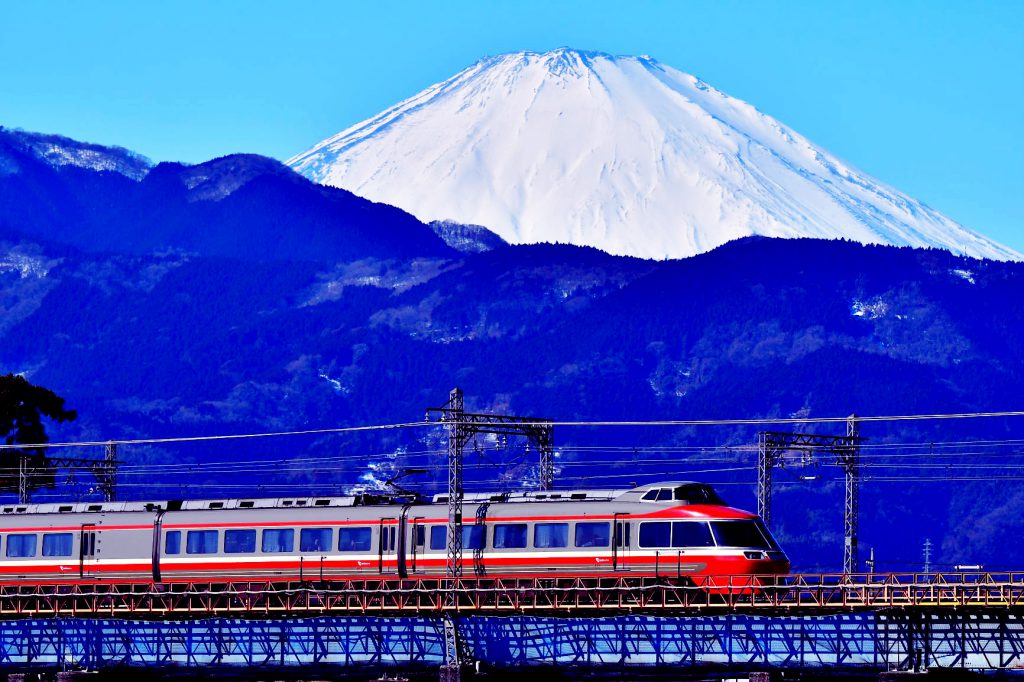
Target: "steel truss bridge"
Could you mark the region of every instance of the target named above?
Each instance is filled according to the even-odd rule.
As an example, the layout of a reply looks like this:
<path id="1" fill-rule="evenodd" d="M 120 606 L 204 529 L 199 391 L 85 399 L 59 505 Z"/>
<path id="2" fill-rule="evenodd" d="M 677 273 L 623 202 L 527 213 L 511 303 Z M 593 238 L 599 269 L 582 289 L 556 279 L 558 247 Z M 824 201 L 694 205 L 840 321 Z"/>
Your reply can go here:
<path id="1" fill-rule="evenodd" d="M 778 577 L 722 576 L 696 581 L 669 576 L 645 578 L 537 579 L 368 579 L 356 581 L 294 582 L 0 585 L 0 669 L 8 671 L 72 665 L 94 669 L 121 666 L 210 669 L 218 667 L 275 668 L 296 666 L 374 670 L 436 669 L 446 662 L 446 636 L 454 629 L 466 658 L 494 668 L 518 666 L 572 666 L 605 671 L 635 667 L 665 671 L 724 669 L 742 671 L 802 668 L 869 672 L 930 667 L 987 669 L 1024 668 L 1024 573 L 795 575 Z"/>

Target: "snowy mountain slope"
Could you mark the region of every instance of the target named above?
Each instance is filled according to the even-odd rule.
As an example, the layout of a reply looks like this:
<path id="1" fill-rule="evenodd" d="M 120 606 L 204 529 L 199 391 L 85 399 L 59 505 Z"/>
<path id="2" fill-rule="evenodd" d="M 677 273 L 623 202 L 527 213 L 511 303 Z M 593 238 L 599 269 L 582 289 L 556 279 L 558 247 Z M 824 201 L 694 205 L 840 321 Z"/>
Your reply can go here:
<path id="1" fill-rule="evenodd" d="M 78 141 L 61 136 L 0 128 L 0 174 L 17 172 L 19 167 L 11 153 L 3 148 L 10 146 L 34 157 L 55 168 L 69 166 L 91 170 L 116 172 L 135 180 L 142 180 L 152 167 L 151 161 L 144 156 L 120 147 L 105 146 Z"/>
<path id="2" fill-rule="evenodd" d="M 845 238 L 860 242 L 940 248 L 977 257 L 1019 261 L 1023 256 L 970 230 L 917 201 L 851 167 L 772 118 L 690 76 L 647 57 L 624 57 L 562 49 L 544 53 L 521 52 L 486 58 L 454 76 L 286 161 L 310 179 L 403 208 L 425 221 L 445 220 L 485 225 L 511 243 L 560 242 L 594 246 L 611 253 L 654 258 L 691 256 L 744 236 Z"/>

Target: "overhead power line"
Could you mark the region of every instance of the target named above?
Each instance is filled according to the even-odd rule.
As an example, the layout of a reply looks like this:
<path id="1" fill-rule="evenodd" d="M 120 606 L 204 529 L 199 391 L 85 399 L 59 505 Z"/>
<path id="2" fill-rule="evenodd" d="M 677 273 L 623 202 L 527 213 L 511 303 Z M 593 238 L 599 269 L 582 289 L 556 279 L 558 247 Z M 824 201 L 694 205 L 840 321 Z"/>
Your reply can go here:
<path id="1" fill-rule="evenodd" d="M 442 426 L 442 421 L 418 421 L 402 423 L 303 430 L 200 436 L 64 442 L 0 444 L 0 450 L 73 447 L 94 447 L 112 445 L 133 445 L 220 441 L 276 437 L 351 433 Z M 850 416 L 840 417 L 766 418 L 744 419 L 600 421 L 543 421 L 546 426 L 583 427 L 631 427 L 686 426 L 764 425 L 779 424 L 836 424 L 849 422 Z M 1024 416 L 1024 411 L 868 416 L 857 416 L 859 422 L 916 421 L 962 419 L 1020 417 Z M 457 422 L 459 424 L 469 424 L 472 422 Z M 455 422 L 444 422 L 445 425 Z"/>

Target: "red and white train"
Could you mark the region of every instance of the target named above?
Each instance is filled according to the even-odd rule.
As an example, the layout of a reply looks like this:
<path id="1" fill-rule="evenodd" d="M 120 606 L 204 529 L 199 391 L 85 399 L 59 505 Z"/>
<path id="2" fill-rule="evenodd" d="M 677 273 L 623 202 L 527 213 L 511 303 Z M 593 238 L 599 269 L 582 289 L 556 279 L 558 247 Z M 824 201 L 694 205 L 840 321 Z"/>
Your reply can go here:
<path id="1" fill-rule="evenodd" d="M 409 578 L 445 575 L 447 556 L 447 498 L 439 494 L 431 502 L 403 503 L 365 496 L 345 497 L 14 505 L 0 506 L 0 582 L 144 582 L 282 580 L 334 580 L 386 576 Z M 620 491 L 588 490 L 466 495 L 463 510 L 463 576 L 511 577 L 702 576 L 783 574 L 789 572 L 789 560 L 756 515 L 726 506 L 710 486 L 691 482 L 663 482 Z"/>

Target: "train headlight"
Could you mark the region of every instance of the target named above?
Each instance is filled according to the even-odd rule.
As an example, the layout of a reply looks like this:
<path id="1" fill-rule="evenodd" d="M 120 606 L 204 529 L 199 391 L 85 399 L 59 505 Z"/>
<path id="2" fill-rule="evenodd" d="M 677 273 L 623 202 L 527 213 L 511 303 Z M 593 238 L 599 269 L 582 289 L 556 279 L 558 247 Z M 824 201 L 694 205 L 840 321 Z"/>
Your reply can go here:
<path id="1" fill-rule="evenodd" d="M 744 557 L 749 560 L 764 560 L 769 558 L 766 552 L 760 551 L 744 551 Z"/>

